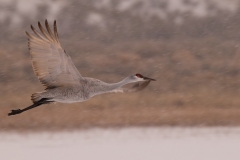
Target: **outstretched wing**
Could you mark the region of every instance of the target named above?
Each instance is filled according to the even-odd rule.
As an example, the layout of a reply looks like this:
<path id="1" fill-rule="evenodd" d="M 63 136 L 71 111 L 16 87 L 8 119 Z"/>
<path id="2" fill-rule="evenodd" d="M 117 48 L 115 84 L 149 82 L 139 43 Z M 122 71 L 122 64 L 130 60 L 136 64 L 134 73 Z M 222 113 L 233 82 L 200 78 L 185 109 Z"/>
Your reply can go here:
<path id="1" fill-rule="evenodd" d="M 56 21 L 54 21 L 54 32 L 53 34 L 46 19 L 45 24 L 47 31 L 45 30 L 39 22 L 38 23 L 39 28 L 41 32 L 38 32 L 32 25 L 31 28 L 34 33 L 34 35 L 27 32 L 25 33 L 29 36 L 28 43 L 31 56 L 32 65 L 34 72 L 42 84 L 48 88 L 56 87 L 61 86 L 75 85 L 80 83 L 79 81 L 82 77 L 73 63 L 69 55 L 63 50 L 59 41 L 57 30 Z"/>
<path id="2" fill-rule="evenodd" d="M 150 84 L 151 80 L 148 80 L 141 83 L 141 82 L 135 84 L 131 87 L 130 88 L 126 88 L 122 87 L 112 91 L 113 92 L 117 93 L 118 92 L 127 93 L 131 92 L 135 92 L 142 91 L 144 89 Z"/>

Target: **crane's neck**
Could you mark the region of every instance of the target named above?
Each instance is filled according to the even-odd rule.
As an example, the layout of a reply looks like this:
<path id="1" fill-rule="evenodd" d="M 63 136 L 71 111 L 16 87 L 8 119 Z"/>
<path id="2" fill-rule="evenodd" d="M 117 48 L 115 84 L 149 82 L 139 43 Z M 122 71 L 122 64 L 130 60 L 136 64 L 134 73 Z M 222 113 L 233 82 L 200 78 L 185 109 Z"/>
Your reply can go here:
<path id="1" fill-rule="evenodd" d="M 131 83 L 131 82 L 128 77 L 123 80 L 119 82 L 115 83 L 107 83 L 100 81 L 94 82 L 94 84 L 89 88 L 91 92 L 90 93 L 90 97 L 100 94 L 111 92 L 129 83 Z"/>
<path id="2" fill-rule="evenodd" d="M 106 87 L 108 91 L 111 91 L 119 88 L 129 83 L 131 83 L 128 78 L 128 77 L 119 82 L 115 83 L 110 83 L 112 84 L 108 83 L 107 83 Z"/>

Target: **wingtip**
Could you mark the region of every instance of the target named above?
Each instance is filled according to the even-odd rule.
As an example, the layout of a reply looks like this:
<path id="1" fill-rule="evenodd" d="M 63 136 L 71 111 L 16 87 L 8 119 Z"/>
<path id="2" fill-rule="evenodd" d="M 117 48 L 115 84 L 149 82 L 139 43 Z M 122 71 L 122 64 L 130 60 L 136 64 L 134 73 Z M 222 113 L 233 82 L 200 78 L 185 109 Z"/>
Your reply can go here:
<path id="1" fill-rule="evenodd" d="M 30 26 L 33 31 L 34 29 L 34 27 L 32 25 Z"/>
<path id="2" fill-rule="evenodd" d="M 30 37 L 30 35 L 26 30 L 25 32 L 28 37 Z"/>

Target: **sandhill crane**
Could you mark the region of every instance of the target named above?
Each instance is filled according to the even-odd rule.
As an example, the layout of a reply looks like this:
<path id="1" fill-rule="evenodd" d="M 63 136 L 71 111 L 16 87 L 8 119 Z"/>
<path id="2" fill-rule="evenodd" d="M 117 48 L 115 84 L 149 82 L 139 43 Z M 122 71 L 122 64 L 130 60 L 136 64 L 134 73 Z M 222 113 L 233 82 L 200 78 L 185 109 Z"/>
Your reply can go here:
<path id="1" fill-rule="evenodd" d="M 69 103 L 80 102 L 87 100 L 96 95 L 111 92 L 130 92 L 139 91 L 145 88 L 151 81 L 155 81 L 155 79 L 148 78 L 139 74 L 130 75 L 121 81 L 117 83 L 106 83 L 97 79 L 85 77 L 82 77 L 73 63 L 70 57 L 62 48 L 59 39 L 57 30 L 56 19 L 53 26 L 54 32 L 53 34 L 51 30 L 46 19 L 45 23 L 46 31 L 42 26 L 40 22 L 38 22 L 38 26 L 41 32 L 42 33 L 38 32 L 31 24 L 31 28 L 35 35 L 27 33 L 28 37 L 28 44 L 30 52 L 32 65 L 34 72 L 42 84 L 46 87 L 45 91 L 32 94 L 31 99 L 33 103 L 32 105 L 23 109 L 12 110 L 8 115 L 15 115 L 44 104 L 47 104 L 53 102 Z M 121 87 L 129 83 L 139 82 L 144 81 L 143 83 L 139 83 L 135 84 L 132 88 L 123 88 Z"/>

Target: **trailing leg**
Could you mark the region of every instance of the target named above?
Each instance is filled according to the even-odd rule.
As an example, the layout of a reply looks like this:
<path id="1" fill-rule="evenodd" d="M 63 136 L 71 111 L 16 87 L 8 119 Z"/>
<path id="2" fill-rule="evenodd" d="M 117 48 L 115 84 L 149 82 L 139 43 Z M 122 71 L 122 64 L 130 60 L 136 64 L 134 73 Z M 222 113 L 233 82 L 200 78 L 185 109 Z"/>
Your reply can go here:
<path id="1" fill-rule="evenodd" d="M 12 110 L 11 113 L 8 113 L 8 116 L 19 114 L 23 112 L 34 108 L 39 106 L 43 104 L 47 104 L 52 102 L 54 101 L 47 101 L 50 100 L 46 98 L 42 98 L 42 99 L 37 102 L 36 102 L 32 105 L 23 109 Z"/>

